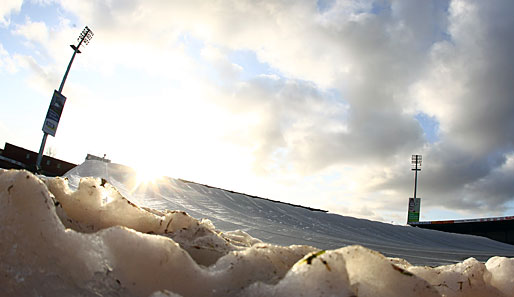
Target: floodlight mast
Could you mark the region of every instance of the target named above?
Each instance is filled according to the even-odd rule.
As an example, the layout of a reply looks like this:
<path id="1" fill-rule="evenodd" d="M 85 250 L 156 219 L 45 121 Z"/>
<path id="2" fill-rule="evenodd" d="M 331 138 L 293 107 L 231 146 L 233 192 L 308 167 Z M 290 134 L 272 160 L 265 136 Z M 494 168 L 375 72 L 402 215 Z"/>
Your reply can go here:
<path id="1" fill-rule="evenodd" d="M 412 155 L 411 164 L 412 164 L 412 168 L 411 170 L 415 171 L 415 175 L 414 194 L 414 199 L 416 199 L 417 185 L 417 172 L 421 170 L 422 156 L 420 155 Z"/>
<path id="2" fill-rule="evenodd" d="M 86 26 L 81 33 L 77 41 L 79 42 L 77 46 L 71 44 L 70 46 L 74 51 L 67 68 L 59 88 L 58 93 L 61 94 L 72 64 L 77 53 L 81 53 L 80 46 L 83 44 L 87 45 L 92 38 L 94 34 L 88 26 Z M 41 169 L 41 163 L 44 149 L 48 135 L 48 132 L 43 131 L 44 133 L 41 144 L 36 163 L 36 172 L 40 173 Z"/>

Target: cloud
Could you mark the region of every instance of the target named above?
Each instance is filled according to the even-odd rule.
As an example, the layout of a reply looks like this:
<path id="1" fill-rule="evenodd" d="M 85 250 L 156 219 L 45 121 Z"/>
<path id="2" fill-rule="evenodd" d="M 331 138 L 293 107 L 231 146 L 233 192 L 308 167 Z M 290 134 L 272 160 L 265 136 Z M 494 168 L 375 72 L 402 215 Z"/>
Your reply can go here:
<path id="1" fill-rule="evenodd" d="M 341 53 L 332 53 L 329 46 L 322 57 L 330 57 L 331 65 L 347 64 L 348 73 L 326 65 L 329 73 L 335 75 L 334 83 L 329 83 L 304 73 L 303 55 L 280 55 L 278 50 L 272 53 L 281 57 L 276 60 L 263 59 L 286 74 L 295 74 L 299 77 L 339 89 L 349 109 L 338 123 L 345 129 L 327 132 L 319 124 L 311 131 L 303 131 L 301 141 L 282 147 L 295 162 L 311 173 L 337 163 L 351 165 L 374 162 L 392 172 L 408 172 L 408 156 L 419 150 L 426 154 L 427 169 L 423 172 L 425 196 L 429 206 L 445 207 L 458 210 L 498 212 L 508 202 L 514 198 L 510 188 L 501 185 L 492 197 L 475 195 L 479 193 L 485 194 L 491 180 L 501 181 L 500 174 L 508 179 L 510 172 L 501 170 L 508 154 L 512 152 L 513 118 L 512 86 L 507 82 L 514 77 L 513 68 L 509 54 L 512 50 L 512 5 L 508 2 L 500 2 L 495 6 L 469 1 L 455 1 L 448 7 L 436 2 L 430 3 L 434 18 L 415 18 L 415 7 L 396 2 L 390 8 L 391 12 L 336 18 L 325 21 L 317 34 L 303 34 L 317 37 L 314 42 L 310 39 L 304 41 L 305 52 L 310 51 L 307 42 L 325 45 L 334 45 Z M 412 106 L 414 101 L 415 110 L 434 116 L 440 124 L 443 137 L 441 143 L 431 145 L 423 141 L 421 127 L 414 122 Z M 399 201 L 407 198 L 411 176 L 407 179 L 407 174 L 397 173 L 384 177 L 383 182 L 365 186 L 369 191 L 394 184 L 393 188 L 406 196 L 394 199 Z M 279 133 L 268 134 L 271 143 L 284 145 L 284 135 L 293 130 L 293 125 L 282 126 Z M 330 43 L 320 42 L 319 36 L 327 36 L 325 28 L 337 28 L 338 32 L 349 32 L 340 36 L 334 35 Z M 288 43 L 280 43 L 281 50 L 295 52 Z M 305 60 L 318 61 L 313 54 Z M 280 117 L 285 118 L 287 113 L 279 111 Z M 337 6 L 326 13 L 335 13 Z M 260 57 L 266 57 L 261 48 Z M 288 59 L 297 61 L 288 65 Z M 410 18 L 399 18 L 406 14 Z"/>
<path id="2" fill-rule="evenodd" d="M 10 74 L 11 74 L 15 73 L 18 69 L 17 65 L 16 58 L 11 56 L 5 49 L 1 43 L 0 44 L 0 69 L 1 71 L 5 71 Z"/>
<path id="3" fill-rule="evenodd" d="M 223 1 L 214 3 L 195 3 L 188 5 L 173 3 L 159 4 L 159 9 L 134 2 L 122 7 L 111 7 L 103 12 L 122 19 L 135 14 L 146 14 L 165 28 L 163 32 L 188 31 L 206 42 L 232 49 L 248 49 L 256 52 L 258 59 L 278 70 L 285 78 L 278 80 L 259 78 L 240 85 L 229 99 L 217 102 L 237 113 L 251 110 L 258 115 L 259 121 L 251 130 L 255 167 L 262 171 L 295 169 L 308 175 L 334 164 L 353 165 L 375 163 L 375 167 L 401 169 L 395 162 L 417 150 L 424 150 L 434 169 L 424 171 L 429 188 L 428 192 L 446 197 L 460 193 L 447 202 L 442 198 L 436 200 L 450 207 L 460 204 L 463 209 L 476 207 L 467 194 L 457 190 L 485 177 L 495 168 L 502 165 L 502 154 L 509 151 L 512 132 L 512 100 L 508 100 L 511 89 L 508 82 L 513 76 L 508 57 L 512 44 L 509 27 L 510 4 L 504 1 L 493 6 L 471 1 L 453 1 L 450 6 L 440 1 L 396 1 L 377 8 L 373 2 L 337 2 L 322 14 L 312 1 L 289 2 L 285 1 L 254 2 L 236 1 Z M 415 118 L 416 112 L 423 112 L 439 120 L 443 138 L 441 144 L 429 146 L 424 142 L 422 130 Z M 99 20 L 105 7 L 98 4 L 92 19 Z M 341 95 L 331 99 L 326 89 L 335 89 Z M 152 29 L 142 18 L 135 18 L 143 28 Z M 219 53 L 209 58 L 223 59 Z M 213 49 L 206 47 L 204 54 Z"/>
<path id="4" fill-rule="evenodd" d="M 240 65 L 230 62 L 228 58 L 226 53 L 224 53 L 219 49 L 213 46 L 207 46 L 202 49 L 200 53 L 203 58 L 210 63 L 217 71 L 219 75 L 221 75 L 223 80 L 227 80 L 232 81 L 237 79 L 237 78 L 243 70 L 243 69 Z"/>
<path id="5" fill-rule="evenodd" d="M 21 25 L 16 25 L 16 29 L 12 31 L 14 35 L 20 35 L 24 37 L 28 40 L 33 42 L 37 42 L 42 44 L 48 41 L 49 37 L 49 31 L 45 23 L 40 21 L 41 22 L 32 22 L 28 17 L 25 24 Z"/>
<path id="6" fill-rule="evenodd" d="M 424 191 L 430 199 L 430 204 L 456 209 L 469 210 L 482 209 L 499 213 L 508 201 L 514 199 L 513 192 L 508 187 L 500 186 L 494 192 L 490 185 L 512 176 L 510 171 L 502 169 L 506 166 L 507 157 L 512 153 L 513 147 L 512 138 L 507 136 L 514 134 L 514 103 L 511 96 L 512 86 L 507 81 L 514 77 L 514 64 L 509 57 L 514 45 L 514 39 L 510 33 L 514 23 L 510 16 L 514 9 L 512 3 L 499 1 L 493 6 L 476 1 L 453 1 L 448 12 L 448 39 L 437 42 L 432 46 L 429 57 L 429 63 L 425 73 L 412 87 L 412 95 L 420 110 L 437 118 L 442 138 L 441 142 L 427 149 L 425 158 L 428 168 L 423 174 Z"/>
<path id="7" fill-rule="evenodd" d="M 243 151 L 238 160 L 252 160 L 251 168 L 259 177 L 268 176 L 275 181 L 324 175 L 328 171 L 339 171 L 338 184 L 323 184 L 331 187 L 344 186 L 348 191 L 339 192 L 360 215 L 387 220 L 385 213 L 405 209 L 406 199 L 411 195 L 412 173 L 409 169 L 410 154 L 422 153 L 425 161 L 420 178 L 420 195 L 426 200 L 423 205 L 472 212 L 498 213 L 500 208 L 514 199 L 511 188 L 505 183 L 511 176 L 512 136 L 514 132 L 514 103 L 512 93 L 514 39 L 512 34 L 514 5 L 509 1 L 494 1 L 494 5 L 479 1 L 331 1 L 319 6 L 317 1 L 136 1 L 71 1 L 60 1 L 61 6 L 93 29 L 95 37 L 77 67 L 100 72 L 111 81 L 122 70 L 139 70 L 147 83 L 157 88 L 150 93 L 166 101 L 177 97 L 193 104 L 209 106 L 209 121 L 221 121 L 216 127 L 205 128 L 212 136 L 211 141 L 221 141 L 218 151 Z M 53 47 L 76 39 L 76 28 L 63 21 L 57 28 L 47 28 L 29 20 L 14 32 L 48 47 L 45 55 L 58 62 L 64 51 Z M 244 68 L 230 60 L 230 53 L 236 51 L 252 52 L 260 63 L 268 65 L 271 72 L 243 79 Z M 421 113 L 438 125 L 437 141 L 428 141 L 417 118 Z M 179 112 L 194 112 L 194 105 L 184 109 L 173 105 L 184 125 L 194 126 L 201 118 L 188 119 Z M 59 65 L 49 65 L 45 73 L 57 73 L 67 61 Z M 368 199 L 371 207 L 359 208 L 359 202 Z M 171 122 L 154 120 L 164 126 Z M 162 109 L 155 114 L 165 116 Z"/>
<path id="8" fill-rule="evenodd" d="M 10 23 L 10 16 L 12 13 L 16 13 L 20 11 L 23 1 L 24 0 L 4 0 L 3 2 L 2 0 L 2 4 L 0 7 L 0 27 L 4 26 L 5 27 L 9 25 Z"/>
<path id="9" fill-rule="evenodd" d="M 470 195 L 469 200 L 475 202 L 476 206 L 487 211 L 491 211 L 495 213 L 502 214 L 502 208 L 497 206 L 504 206 L 513 199 L 514 187 L 512 180 L 514 177 L 514 154 L 509 154 L 504 161 L 502 165 L 496 167 L 487 175 L 466 186 L 466 191 Z"/>

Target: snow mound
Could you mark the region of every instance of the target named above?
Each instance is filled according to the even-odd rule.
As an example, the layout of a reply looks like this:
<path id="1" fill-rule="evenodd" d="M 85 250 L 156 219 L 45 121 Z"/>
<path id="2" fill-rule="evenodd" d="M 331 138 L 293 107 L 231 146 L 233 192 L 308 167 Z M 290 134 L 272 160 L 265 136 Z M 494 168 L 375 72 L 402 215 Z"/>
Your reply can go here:
<path id="1" fill-rule="evenodd" d="M 161 211 L 140 207 L 128 200 L 111 185 L 102 179 L 86 178 L 81 180 L 76 190 L 71 190 L 66 179 L 58 178 L 41 179 L 26 171 L 0 170 L 0 287 L 4 296 L 280 296 L 514 296 L 514 258 L 494 257 L 484 264 L 472 258 L 457 264 L 435 267 L 413 266 L 404 260 L 388 258 L 375 251 L 357 245 L 326 251 L 302 245 L 280 246 L 264 243 L 242 231 L 220 232 L 209 220 L 198 220 L 181 211 Z"/>

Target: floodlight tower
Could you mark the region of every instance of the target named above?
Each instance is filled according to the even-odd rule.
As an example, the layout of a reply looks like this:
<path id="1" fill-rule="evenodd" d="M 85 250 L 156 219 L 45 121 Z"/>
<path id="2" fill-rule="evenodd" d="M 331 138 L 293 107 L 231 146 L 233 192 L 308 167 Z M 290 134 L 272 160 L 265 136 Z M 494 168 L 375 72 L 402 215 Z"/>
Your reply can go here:
<path id="1" fill-rule="evenodd" d="M 409 198 L 408 213 L 407 223 L 409 224 L 412 223 L 419 222 L 420 208 L 420 198 L 417 198 L 416 193 L 417 195 L 417 177 L 418 171 L 422 170 L 421 169 L 422 157 L 421 155 L 412 155 L 411 163 L 412 167 L 411 169 L 416 172 L 415 173 L 414 196 L 413 198 Z"/>
<path id="2" fill-rule="evenodd" d="M 86 26 L 81 33 L 78 39 L 78 46 L 70 45 L 74 51 L 63 78 L 58 91 L 54 89 L 54 93 L 42 129 L 44 133 L 36 163 L 36 171 L 40 173 L 41 167 L 41 162 L 46 141 L 49 134 L 55 137 L 56 130 L 63 110 L 66 99 L 67 98 L 61 94 L 72 64 L 77 53 L 81 53 L 80 48 L 81 45 L 88 45 L 94 34 L 88 26 Z"/>
<path id="3" fill-rule="evenodd" d="M 415 171 L 415 175 L 414 194 L 414 199 L 416 199 L 417 187 L 417 172 L 421 170 L 422 156 L 420 155 L 412 155 L 412 157 L 411 162 L 412 166 L 411 170 Z"/>

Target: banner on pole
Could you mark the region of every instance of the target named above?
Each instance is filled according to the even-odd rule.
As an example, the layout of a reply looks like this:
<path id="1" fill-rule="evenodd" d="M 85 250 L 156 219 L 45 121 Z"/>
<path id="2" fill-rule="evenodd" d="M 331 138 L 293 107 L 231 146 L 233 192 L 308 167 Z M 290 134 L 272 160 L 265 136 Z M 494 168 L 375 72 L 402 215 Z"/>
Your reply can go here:
<path id="1" fill-rule="evenodd" d="M 46 133 L 54 137 L 55 137 L 56 132 L 61 115 L 67 98 L 56 90 L 54 90 L 54 93 L 47 113 L 42 130 Z"/>
<path id="2" fill-rule="evenodd" d="M 408 218 L 407 223 L 415 222 L 419 222 L 420 210 L 420 198 L 409 198 L 408 214 Z"/>

